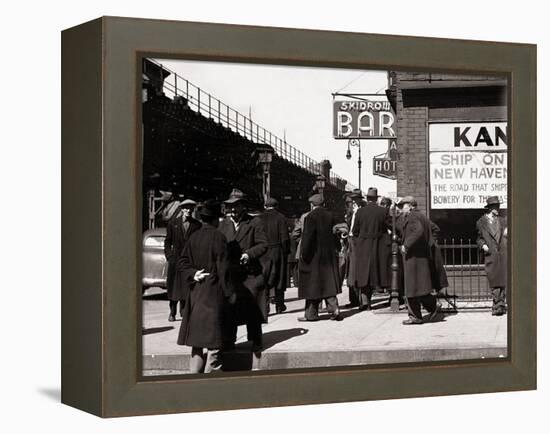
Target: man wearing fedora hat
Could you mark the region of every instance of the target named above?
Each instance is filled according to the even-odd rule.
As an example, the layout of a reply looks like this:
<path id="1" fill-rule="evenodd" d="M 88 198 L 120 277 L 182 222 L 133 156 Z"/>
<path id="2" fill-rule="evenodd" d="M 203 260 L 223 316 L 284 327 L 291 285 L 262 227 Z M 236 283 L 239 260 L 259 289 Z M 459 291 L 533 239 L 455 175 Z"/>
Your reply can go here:
<path id="1" fill-rule="evenodd" d="M 246 197 L 243 192 L 234 188 L 225 202 L 226 216 L 220 223 L 219 229 L 228 241 L 229 258 L 232 268 L 232 278 L 236 293 L 237 299 L 234 306 L 228 306 L 226 318 L 224 345 L 227 349 L 231 349 L 236 341 L 237 325 L 246 324 L 248 340 L 252 342 L 252 348 L 255 355 L 261 352 L 262 344 L 262 323 L 267 322 L 268 308 L 268 300 L 263 269 L 260 258 L 268 249 L 267 239 L 262 222 L 259 217 L 252 217 L 247 211 Z"/>
<path id="2" fill-rule="evenodd" d="M 337 256 L 338 248 L 337 239 L 333 229 L 337 222 L 332 214 L 322 206 L 324 202 L 323 197 L 319 194 L 314 194 L 309 199 L 312 210 L 304 219 L 303 233 L 301 241 L 301 249 L 299 265 L 300 275 L 298 290 L 298 297 L 306 300 L 304 317 L 298 318 L 299 321 L 319 321 L 319 305 L 323 299 L 327 305 L 327 311 L 331 313 L 331 320 L 343 320 L 338 306 L 337 295 L 341 290 Z"/>
<path id="3" fill-rule="evenodd" d="M 283 214 L 278 211 L 278 201 L 274 198 L 269 197 L 265 202 L 265 211 L 259 216 L 263 223 L 267 238 L 268 248 L 266 254 L 261 257 L 261 261 L 264 265 L 264 271 L 266 279 L 266 285 L 270 292 L 270 299 L 275 303 L 276 313 L 282 313 L 287 309 L 284 300 L 287 282 L 287 259 L 290 249 L 288 227 L 287 220 Z"/>
<path id="4" fill-rule="evenodd" d="M 177 343 L 192 347 L 190 366 L 191 373 L 210 372 L 222 370 L 221 348 L 223 339 L 223 318 L 225 305 L 235 303 L 235 294 L 230 277 L 230 267 L 226 238 L 216 229 L 221 214 L 220 203 L 208 199 L 201 208 L 199 212 L 203 225 L 191 235 L 178 262 L 178 267 L 181 276 L 189 285 L 185 306 L 182 317 Z M 204 349 L 208 352 L 205 358 Z"/>
<path id="5" fill-rule="evenodd" d="M 197 203 L 190 199 L 185 199 L 179 205 L 180 211 L 176 213 L 168 223 L 164 247 L 164 252 L 168 263 L 167 278 L 167 294 L 169 301 L 170 314 L 168 320 L 172 322 L 175 321 L 178 301 L 180 302 L 180 315 L 181 315 L 189 286 L 187 282 L 182 279 L 176 269 L 176 265 L 190 236 L 201 227 L 201 223 L 191 216 Z"/>
<path id="6" fill-rule="evenodd" d="M 346 277 L 348 289 L 349 303 L 344 307 L 357 307 L 360 305 L 359 298 L 358 289 L 355 285 L 356 268 L 356 254 L 355 239 L 352 230 L 355 220 L 357 211 L 365 205 L 365 200 L 360 189 L 353 189 L 346 200 L 349 200 L 348 212 L 346 213 L 345 220 L 348 227 L 347 247 L 346 270 Z"/>
<path id="7" fill-rule="evenodd" d="M 433 236 L 431 221 L 417 209 L 417 201 L 411 196 L 406 196 L 399 203 L 403 210 L 403 220 L 401 228 L 401 252 L 403 256 L 405 295 L 407 299 L 409 318 L 402 323 L 406 325 L 422 324 L 426 321 L 437 321 L 440 310 L 440 306 L 432 293 L 434 289 L 439 290 L 448 285 L 446 273 L 442 263 L 437 261 L 436 249 L 438 249 Z M 430 313 L 427 318 L 423 319 L 421 311 L 422 306 Z"/>
<path id="8" fill-rule="evenodd" d="M 477 221 L 476 226 L 478 234 L 477 243 L 485 258 L 485 267 L 487 276 L 492 292 L 493 299 L 492 312 L 493 315 L 500 316 L 506 313 L 507 259 L 507 229 L 506 218 L 499 216 L 500 204 L 499 196 L 491 196 L 487 198 L 485 207 L 487 212 Z"/>
<path id="9" fill-rule="evenodd" d="M 381 238 L 387 228 L 386 210 L 377 204 L 378 194 L 377 188 L 371 187 L 367 191 L 366 205 L 357 211 L 351 232 L 355 240 L 355 274 L 352 284 L 360 290 L 359 302 L 361 310 L 367 310 L 371 309 L 371 299 L 373 290 L 380 285 L 380 273 L 379 246 Z"/>

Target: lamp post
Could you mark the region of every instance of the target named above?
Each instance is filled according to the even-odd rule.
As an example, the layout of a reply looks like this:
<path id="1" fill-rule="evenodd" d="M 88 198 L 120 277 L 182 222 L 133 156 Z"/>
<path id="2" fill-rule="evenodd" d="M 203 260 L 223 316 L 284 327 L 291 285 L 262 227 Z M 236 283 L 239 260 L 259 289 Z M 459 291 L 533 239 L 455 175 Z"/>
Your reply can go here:
<path id="1" fill-rule="evenodd" d="M 324 201 L 324 189 L 326 184 L 326 180 L 325 176 L 321 175 L 318 175 L 316 178 L 315 184 L 317 189 L 319 192 Z"/>
<path id="2" fill-rule="evenodd" d="M 256 149 L 258 160 L 262 167 L 262 192 L 263 198 L 265 203 L 270 196 L 270 165 L 273 159 L 274 151 L 271 147 L 260 147 Z"/>
<path id="3" fill-rule="evenodd" d="M 391 209 L 392 217 L 392 234 L 391 257 L 391 296 L 390 311 L 395 312 L 399 312 L 398 274 L 399 269 L 398 256 L 398 246 L 396 228 L 396 203 L 394 202 Z"/>
<path id="4" fill-rule="evenodd" d="M 361 168 L 362 164 L 361 155 L 361 147 L 360 140 L 358 139 L 350 139 L 348 142 L 348 146 L 346 154 L 346 157 L 349 161 L 352 157 L 351 151 L 350 147 L 358 147 L 358 158 L 357 162 L 358 168 L 358 187 L 360 191 L 361 189 Z"/>

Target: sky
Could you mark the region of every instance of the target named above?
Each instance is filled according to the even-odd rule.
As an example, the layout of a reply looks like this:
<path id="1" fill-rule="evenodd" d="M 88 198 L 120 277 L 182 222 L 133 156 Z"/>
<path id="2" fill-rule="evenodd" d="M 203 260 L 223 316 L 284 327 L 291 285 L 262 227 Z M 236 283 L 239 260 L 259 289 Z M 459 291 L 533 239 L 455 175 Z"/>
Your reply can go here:
<path id="1" fill-rule="evenodd" d="M 383 94 L 387 86 L 387 71 L 264 65 L 214 62 L 155 59 L 164 66 L 246 116 L 251 113 L 252 121 L 281 138 L 286 135 L 286 141 L 315 160 L 330 159 L 334 172 L 354 185 L 358 186 L 357 148 L 351 148 L 352 160 L 346 160 L 348 140 L 337 140 L 332 138 L 333 120 L 333 92 Z M 372 175 L 372 157 L 387 152 L 388 140 L 362 139 L 361 143 L 362 171 L 362 190 L 366 191 L 368 187 L 377 187 L 380 195 L 395 195 L 396 181 Z M 166 80 L 173 84 L 175 79 L 171 76 Z"/>

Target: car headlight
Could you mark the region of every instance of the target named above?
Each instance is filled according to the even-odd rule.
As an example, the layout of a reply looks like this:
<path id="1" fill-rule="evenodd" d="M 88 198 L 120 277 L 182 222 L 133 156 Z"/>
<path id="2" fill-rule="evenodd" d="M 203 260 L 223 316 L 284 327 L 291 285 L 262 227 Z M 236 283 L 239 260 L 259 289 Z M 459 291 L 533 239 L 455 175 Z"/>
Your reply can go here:
<path id="1" fill-rule="evenodd" d="M 146 238 L 144 244 L 145 247 L 163 247 L 164 245 L 164 237 L 156 236 L 153 236 Z"/>

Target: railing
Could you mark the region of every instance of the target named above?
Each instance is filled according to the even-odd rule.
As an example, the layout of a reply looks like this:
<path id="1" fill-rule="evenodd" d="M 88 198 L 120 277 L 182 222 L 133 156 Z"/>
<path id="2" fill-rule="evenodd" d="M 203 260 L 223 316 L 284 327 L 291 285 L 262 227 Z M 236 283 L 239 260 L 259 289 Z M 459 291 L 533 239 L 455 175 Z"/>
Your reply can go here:
<path id="1" fill-rule="evenodd" d="M 162 76 L 162 70 L 170 72 L 172 79 L 164 78 L 163 91 L 175 101 L 182 97 L 191 109 L 246 138 L 255 143 L 268 145 L 274 148 L 278 156 L 304 169 L 313 174 L 320 174 L 320 163 L 314 160 L 284 140 L 254 122 L 246 116 L 222 102 L 211 94 L 206 92 L 186 79 L 180 76 L 153 59 L 147 59 L 160 68 L 160 76 Z M 330 170 L 330 184 L 336 186 L 348 181 Z M 348 183 L 347 188 L 352 189 L 357 187 Z"/>
<path id="2" fill-rule="evenodd" d="M 460 302 L 465 302 L 469 303 L 469 307 L 487 307 L 488 303 L 491 299 L 491 291 L 489 287 L 485 270 L 483 253 L 479 249 L 476 243 L 469 239 L 444 239 L 439 243 L 448 277 L 449 286 L 446 291 L 448 297 Z"/>

